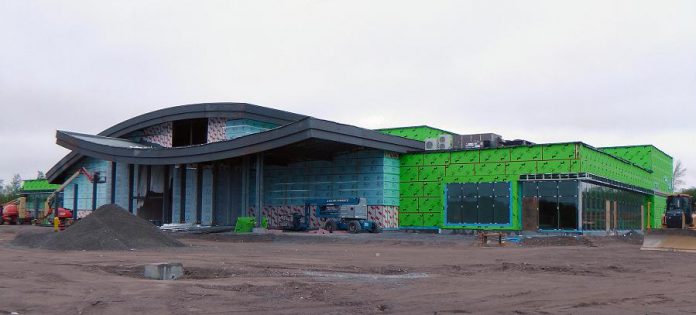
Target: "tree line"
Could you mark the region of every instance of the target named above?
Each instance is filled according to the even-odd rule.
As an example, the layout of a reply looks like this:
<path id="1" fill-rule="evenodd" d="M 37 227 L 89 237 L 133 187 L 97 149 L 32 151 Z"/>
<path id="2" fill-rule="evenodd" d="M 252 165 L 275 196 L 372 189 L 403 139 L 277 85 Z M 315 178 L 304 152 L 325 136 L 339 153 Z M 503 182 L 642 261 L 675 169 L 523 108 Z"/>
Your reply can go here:
<path id="1" fill-rule="evenodd" d="M 0 179 L 0 204 L 3 204 L 7 202 L 15 199 L 19 197 L 20 189 L 21 191 L 23 179 L 19 174 L 15 174 L 7 184 L 4 179 Z M 46 179 L 44 172 L 38 170 L 37 174 L 36 179 Z"/>

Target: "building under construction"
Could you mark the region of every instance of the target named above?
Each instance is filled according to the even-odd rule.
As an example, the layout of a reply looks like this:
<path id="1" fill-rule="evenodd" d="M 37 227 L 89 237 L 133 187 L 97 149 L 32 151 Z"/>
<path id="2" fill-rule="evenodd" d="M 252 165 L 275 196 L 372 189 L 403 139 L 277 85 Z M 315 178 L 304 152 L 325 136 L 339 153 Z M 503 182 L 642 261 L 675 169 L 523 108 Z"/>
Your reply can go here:
<path id="1" fill-rule="evenodd" d="M 235 103 L 214 103 L 171 107 L 132 118 L 94 135 L 65 131 L 57 131 L 57 144 L 72 150 L 46 174 L 52 183 L 62 183 L 72 177 L 62 194 L 62 207 L 75 210 L 80 218 L 101 205 L 115 203 L 140 217 L 159 223 L 186 223 L 208 225 L 234 225 L 240 216 L 267 217 L 269 227 L 278 227 L 294 213 L 303 213 L 305 201 L 312 199 L 367 198 L 369 218 L 385 229 L 452 229 L 584 232 L 637 229 L 659 226 L 666 195 L 672 192 L 672 158 L 652 145 L 623 146 L 596 148 L 582 142 L 536 144 L 523 140 L 507 140 L 496 134 L 466 135 L 425 126 L 372 130 L 254 105 Z M 311 213 L 311 226 L 322 226 L 322 220 Z"/>

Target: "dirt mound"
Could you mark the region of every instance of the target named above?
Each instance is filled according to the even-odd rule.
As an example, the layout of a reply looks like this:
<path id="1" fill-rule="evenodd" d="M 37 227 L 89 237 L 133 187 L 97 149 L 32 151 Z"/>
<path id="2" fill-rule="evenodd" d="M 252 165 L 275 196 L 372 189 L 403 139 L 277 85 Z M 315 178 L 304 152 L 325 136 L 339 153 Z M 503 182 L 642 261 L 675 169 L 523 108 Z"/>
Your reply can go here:
<path id="1" fill-rule="evenodd" d="M 88 216 L 69 227 L 64 231 L 57 233 L 52 232 L 46 233 L 19 233 L 12 244 L 36 248 L 59 250 L 124 250 L 163 247 L 178 247 L 184 244 L 166 235 L 149 222 L 133 215 L 116 205 L 106 205 L 101 207 Z"/>

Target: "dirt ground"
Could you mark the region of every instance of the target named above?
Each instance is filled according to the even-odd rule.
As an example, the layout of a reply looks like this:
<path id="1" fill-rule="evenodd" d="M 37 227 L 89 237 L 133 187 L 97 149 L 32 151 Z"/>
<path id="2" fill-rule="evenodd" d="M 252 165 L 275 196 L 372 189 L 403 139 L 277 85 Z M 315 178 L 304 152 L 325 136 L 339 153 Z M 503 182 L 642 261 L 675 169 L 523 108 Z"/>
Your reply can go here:
<path id="1" fill-rule="evenodd" d="M 153 250 L 115 251 L 53 251 L 16 247 L 9 244 L 19 229 L 42 229 L 36 226 L 0 226 L 0 314 L 202 314 L 481 314 L 696 314 L 696 254 L 640 251 L 636 241 L 605 238 L 593 238 L 576 242 L 534 242 L 528 246 L 480 247 L 471 236 L 415 234 L 407 233 L 310 235 L 306 234 L 258 235 L 213 234 L 176 236 L 188 247 Z M 187 270 L 186 278 L 173 281 L 146 280 L 140 277 L 144 263 L 181 262 Z"/>

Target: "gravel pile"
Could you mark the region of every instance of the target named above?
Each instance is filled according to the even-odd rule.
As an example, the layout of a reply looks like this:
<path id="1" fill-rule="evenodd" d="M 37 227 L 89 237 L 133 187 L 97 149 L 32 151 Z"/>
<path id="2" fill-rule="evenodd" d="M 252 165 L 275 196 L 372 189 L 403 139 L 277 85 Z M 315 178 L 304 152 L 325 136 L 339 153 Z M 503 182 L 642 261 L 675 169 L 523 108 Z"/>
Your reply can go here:
<path id="1" fill-rule="evenodd" d="M 35 248 L 57 250 L 125 250 L 164 247 L 176 247 L 185 246 L 180 242 L 161 232 L 156 226 L 145 220 L 131 214 L 117 205 L 106 205 L 99 208 L 91 214 L 71 226 L 64 231 L 57 233 L 53 232 L 43 233 L 19 233 L 12 244 Z"/>

